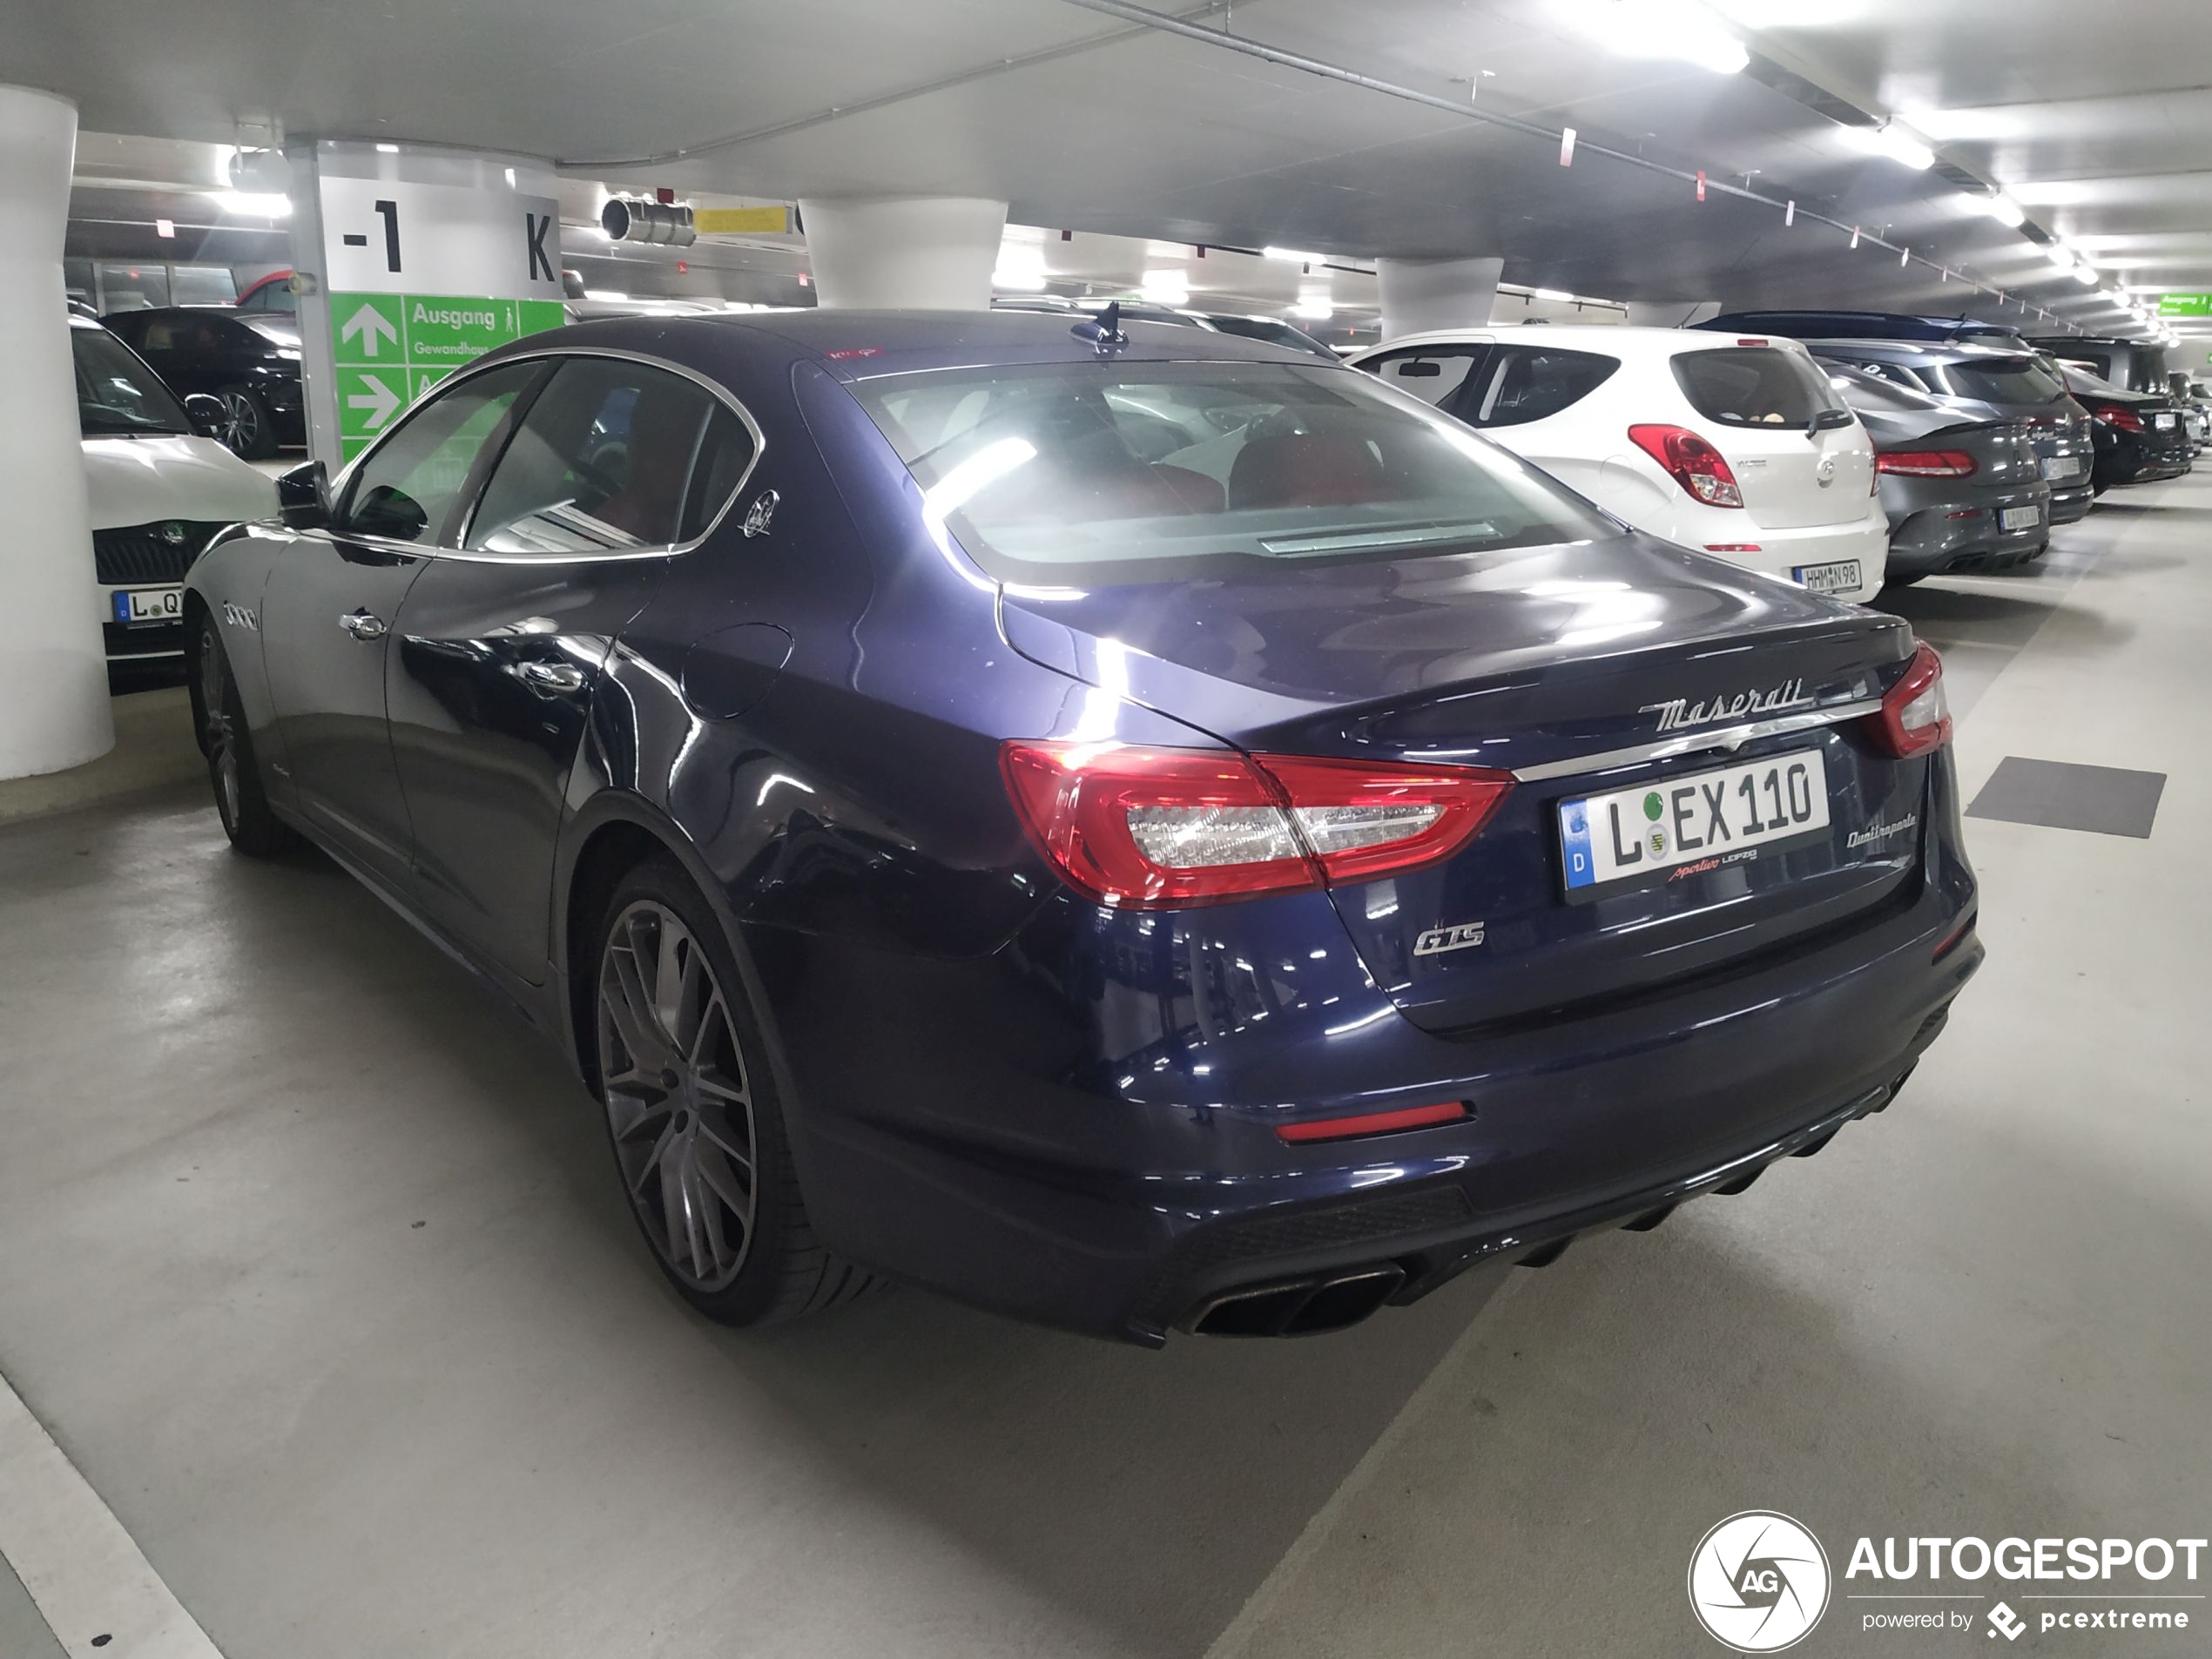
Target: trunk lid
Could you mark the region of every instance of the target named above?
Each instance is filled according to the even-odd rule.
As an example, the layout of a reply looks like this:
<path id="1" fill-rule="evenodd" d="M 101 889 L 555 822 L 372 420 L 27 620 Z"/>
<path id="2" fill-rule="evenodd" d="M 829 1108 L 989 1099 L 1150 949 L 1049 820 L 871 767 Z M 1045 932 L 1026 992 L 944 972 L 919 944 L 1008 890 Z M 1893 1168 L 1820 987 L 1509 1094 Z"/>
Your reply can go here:
<path id="1" fill-rule="evenodd" d="M 1900 619 L 1833 604 L 1653 540 L 1605 543 L 1273 573 L 1245 582 L 1108 587 L 1070 599 L 1005 598 L 1006 636 L 1023 654 L 1186 721 L 1250 752 L 1402 759 L 1510 770 L 1522 779 L 1485 830 L 1448 861 L 1386 880 L 1332 889 L 1332 899 L 1368 971 L 1408 1017 L 1433 1030 L 1474 1028 L 1636 992 L 1723 966 L 1879 907 L 1917 880 L 1925 760 L 1894 762 L 1878 753 L 1857 723 L 1829 724 L 1833 710 L 1865 707 L 1902 672 L 1912 640 Z M 1739 759 L 1818 752 L 1830 824 L 1757 856 L 1568 897 L 1562 862 L 1561 804 L 1614 789 L 1666 789 Z M 1759 722 L 1816 722 L 1716 749 L 1710 734 Z"/>
<path id="2" fill-rule="evenodd" d="M 1761 529 L 1784 530 L 1853 523 L 1864 518 L 1872 484 L 1872 444 L 1856 420 L 1825 428 L 1816 426 L 1817 416 L 1845 408 L 1811 359 L 1801 348 L 1742 343 L 1679 353 L 1672 361 L 1673 377 L 1700 419 L 1696 428 L 1727 460 L 1738 482 L 1749 516 Z"/>

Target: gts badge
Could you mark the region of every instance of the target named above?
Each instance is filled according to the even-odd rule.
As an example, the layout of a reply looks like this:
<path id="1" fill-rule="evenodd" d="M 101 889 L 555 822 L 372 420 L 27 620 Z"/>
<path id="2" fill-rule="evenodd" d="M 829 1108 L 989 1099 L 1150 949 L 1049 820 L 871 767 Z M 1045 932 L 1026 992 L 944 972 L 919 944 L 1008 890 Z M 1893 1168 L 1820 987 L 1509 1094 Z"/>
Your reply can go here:
<path id="1" fill-rule="evenodd" d="M 253 610 L 229 602 L 225 602 L 222 608 L 225 625 L 244 628 L 248 631 L 258 631 L 258 618 Z"/>
<path id="2" fill-rule="evenodd" d="M 1485 922 L 1477 921 L 1425 931 L 1417 939 L 1412 954 L 1417 958 L 1439 954 L 1483 945 L 1485 938 Z"/>

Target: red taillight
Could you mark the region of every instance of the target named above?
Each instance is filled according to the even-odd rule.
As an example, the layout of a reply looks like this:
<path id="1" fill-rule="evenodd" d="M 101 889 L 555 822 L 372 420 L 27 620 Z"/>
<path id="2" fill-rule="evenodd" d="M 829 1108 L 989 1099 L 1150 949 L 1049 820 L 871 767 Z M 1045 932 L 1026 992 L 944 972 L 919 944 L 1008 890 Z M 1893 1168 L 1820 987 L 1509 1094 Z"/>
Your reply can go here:
<path id="1" fill-rule="evenodd" d="M 1877 471 L 1914 476 L 1957 477 L 1971 475 L 1977 470 L 1977 463 L 1972 455 L 1959 451 L 1887 451 L 1876 454 Z"/>
<path id="2" fill-rule="evenodd" d="M 1278 1125 L 1276 1133 L 1285 1142 L 1301 1143 L 1332 1140 L 1420 1128 L 1462 1120 L 1471 1115 L 1465 1102 L 1449 1102 L 1428 1106 L 1379 1111 L 1327 1119 L 1311 1120 Z"/>
<path id="3" fill-rule="evenodd" d="M 1069 884 L 1100 903 L 1133 908 L 1169 908 L 1375 880 L 1449 857 L 1480 829 L 1513 785 L 1510 774 L 1486 770 L 1123 745 L 1008 742 L 1001 752 L 1008 792 L 1031 840 Z"/>
<path id="4" fill-rule="evenodd" d="M 1974 913 L 1969 912 L 1935 948 L 1931 959 L 1932 962 L 1939 962 L 1966 940 L 1974 927 L 1976 918 Z"/>
<path id="5" fill-rule="evenodd" d="M 1725 458 L 1707 440 L 1682 427 L 1666 424 L 1641 424 L 1629 427 L 1627 435 L 1696 499 L 1706 504 L 1726 508 L 1741 508 L 1743 503 L 1740 487 Z"/>
<path id="6" fill-rule="evenodd" d="M 1883 749 L 1898 759 L 1908 758 L 1932 751 L 1948 740 L 1953 729 L 1942 681 L 1941 658 L 1931 645 L 1920 643 L 1904 676 L 1884 695 L 1878 712 L 1869 718 Z"/>
<path id="7" fill-rule="evenodd" d="M 2116 429 L 2139 432 L 2146 429 L 2144 421 L 2129 409 L 2115 405 L 2094 405 L 2091 408 L 2092 418 Z"/>

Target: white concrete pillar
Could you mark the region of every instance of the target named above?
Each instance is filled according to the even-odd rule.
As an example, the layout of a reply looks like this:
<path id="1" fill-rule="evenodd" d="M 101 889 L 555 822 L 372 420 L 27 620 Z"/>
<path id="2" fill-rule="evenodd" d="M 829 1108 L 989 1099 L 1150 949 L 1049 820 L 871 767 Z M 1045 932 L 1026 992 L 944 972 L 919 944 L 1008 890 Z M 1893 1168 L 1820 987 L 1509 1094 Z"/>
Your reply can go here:
<path id="1" fill-rule="evenodd" d="M 0 500 L 8 503 L 6 543 L 0 550 L 0 779 L 50 773 L 104 755 L 114 742 L 64 280 L 63 255 L 77 126 L 75 105 L 51 93 L 0 85 L 0 361 L 8 364 L 7 395 L 0 400 Z"/>
<path id="2" fill-rule="evenodd" d="M 1689 327 L 1719 314 L 1722 307 L 1718 300 L 1683 300 L 1642 301 L 1630 300 L 1627 307 L 1627 320 L 1629 326 L 1675 328 Z"/>
<path id="3" fill-rule="evenodd" d="M 837 308 L 922 308 L 973 310 L 987 309 L 1008 209 L 1005 201 L 940 197 L 890 199 L 803 199 L 799 202 L 819 304 Z"/>
<path id="4" fill-rule="evenodd" d="M 1383 340 L 1429 330 L 1453 328 L 1481 328 L 1488 326 L 1503 261 L 1495 258 L 1413 259 L 1383 258 L 1377 260 Z"/>

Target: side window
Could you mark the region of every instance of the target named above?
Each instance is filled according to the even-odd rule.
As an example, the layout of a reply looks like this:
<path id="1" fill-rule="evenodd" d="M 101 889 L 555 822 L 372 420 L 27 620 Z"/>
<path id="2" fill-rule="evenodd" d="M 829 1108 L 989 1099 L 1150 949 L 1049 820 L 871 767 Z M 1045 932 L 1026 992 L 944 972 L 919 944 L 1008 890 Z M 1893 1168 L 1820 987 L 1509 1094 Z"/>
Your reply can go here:
<path id="1" fill-rule="evenodd" d="M 751 431 L 702 386 L 676 374 L 623 360 L 578 356 L 565 359 L 527 412 L 491 474 L 465 539 L 469 549 L 514 554 L 581 553 L 674 545 L 699 532 L 720 512 L 752 456 Z"/>
<path id="2" fill-rule="evenodd" d="M 402 426 L 364 460 L 350 481 L 336 521 L 340 532 L 408 543 L 435 543 L 462 491 L 480 452 L 519 396 L 543 369 L 540 363 L 526 361 L 473 375 L 441 392 L 410 413 Z"/>
<path id="3" fill-rule="evenodd" d="M 1489 348 L 1482 346 L 1439 347 L 1394 354 L 1361 366 L 1379 378 L 1433 406 L 1444 406 L 1466 381 L 1477 359 Z"/>
<path id="4" fill-rule="evenodd" d="M 1620 368 L 1620 360 L 1600 354 L 1526 347 L 1502 347 L 1498 373 L 1489 379 L 1478 408 L 1456 411 L 1460 417 L 1479 427 L 1504 427 L 1532 422 L 1561 413 L 1600 386 Z"/>

